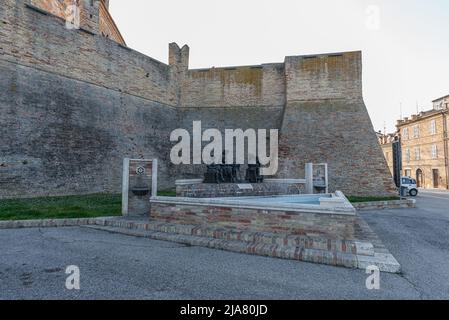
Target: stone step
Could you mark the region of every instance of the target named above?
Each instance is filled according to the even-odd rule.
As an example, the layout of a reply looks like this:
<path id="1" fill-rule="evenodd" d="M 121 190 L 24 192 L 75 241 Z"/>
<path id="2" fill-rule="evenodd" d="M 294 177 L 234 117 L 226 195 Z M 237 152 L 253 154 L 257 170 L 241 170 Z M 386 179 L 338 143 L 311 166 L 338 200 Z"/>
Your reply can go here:
<path id="1" fill-rule="evenodd" d="M 134 229 L 106 226 L 92 226 L 82 226 L 86 228 L 138 237 L 141 237 L 156 240 L 169 241 L 187 245 L 207 247 L 209 248 L 230 251 L 240 253 L 264 256 L 285 259 L 330 265 L 351 268 L 358 268 L 358 262 L 357 255 L 348 253 L 311 249 L 282 245 L 258 243 L 251 243 L 235 240 L 228 240 L 188 235 L 138 229 Z"/>
<path id="2" fill-rule="evenodd" d="M 145 221 L 126 221 L 125 220 L 105 220 L 104 225 L 109 226 L 123 228 L 143 230 L 151 230 L 151 231 L 195 236 L 233 241 L 240 241 L 252 244 L 259 244 L 298 247 L 306 249 L 327 251 L 370 256 L 374 256 L 375 253 L 373 245 L 369 242 L 364 241 L 344 240 L 333 239 L 317 236 L 305 236 L 291 235 L 279 233 L 257 232 L 227 228 L 221 228 L 192 225 L 187 225 Z"/>
<path id="3" fill-rule="evenodd" d="M 372 255 L 357 254 L 344 252 L 309 248 L 293 245 L 289 245 L 289 243 L 271 243 L 257 242 L 257 240 L 262 238 L 255 238 L 254 241 L 239 240 L 227 239 L 216 237 L 199 236 L 192 233 L 192 228 L 199 228 L 192 226 L 165 224 L 110 220 L 103 220 L 94 225 L 84 226 L 84 227 L 98 230 L 138 237 L 142 237 L 157 240 L 168 241 L 195 246 L 201 246 L 216 249 L 248 254 L 295 260 L 300 261 L 352 268 L 357 268 L 365 270 L 369 266 L 378 266 L 381 271 L 395 273 L 400 272 L 400 265 L 391 254 L 383 252 L 381 253 L 376 252 Z"/>

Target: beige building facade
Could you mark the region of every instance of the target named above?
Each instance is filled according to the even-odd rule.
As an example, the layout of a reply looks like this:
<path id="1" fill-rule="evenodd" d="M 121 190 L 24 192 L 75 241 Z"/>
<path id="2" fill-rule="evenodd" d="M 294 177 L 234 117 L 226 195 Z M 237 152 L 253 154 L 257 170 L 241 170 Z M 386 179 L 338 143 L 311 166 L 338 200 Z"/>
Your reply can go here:
<path id="1" fill-rule="evenodd" d="M 381 146 L 382 151 L 386 160 L 389 170 L 392 176 L 394 175 L 394 167 L 393 142 L 395 141 L 396 135 L 397 134 L 383 134 L 379 132 L 378 135 L 379 143 Z"/>
<path id="2" fill-rule="evenodd" d="M 449 170 L 448 166 L 449 162 L 448 147 L 449 107 L 449 95 L 433 101 L 433 109 L 398 121 L 397 126 L 398 130 L 398 134 L 401 140 L 402 158 L 402 174 L 417 179 L 418 187 L 428 189 L 449 189 Z"/>

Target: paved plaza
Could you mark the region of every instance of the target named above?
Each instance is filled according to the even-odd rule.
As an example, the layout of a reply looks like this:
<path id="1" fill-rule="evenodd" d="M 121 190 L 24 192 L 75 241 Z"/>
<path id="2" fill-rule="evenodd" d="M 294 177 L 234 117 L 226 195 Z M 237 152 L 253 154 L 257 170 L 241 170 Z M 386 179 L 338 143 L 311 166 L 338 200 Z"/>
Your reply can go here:
<path id="1" fill-rule="evenodd" d="M 424 192 L 417 198 L 417 209 L 388 210 L 375 212 L 369 211 L 360 213 L 402 266 L 402 274 L 381 274 L 381 290 L 367 290 L 365 283 L 367 276 L 364 271 L 242 254 L 109 233 L 83 227 L 0 230 L 0 299 L 214 299 L 449 299 L 449 209 L 449 194 L 440 192 Z M 65 286 L 66 278 L 65 269 L 73 264 L 80 268 L 80 290 L 67 290 Z"/>

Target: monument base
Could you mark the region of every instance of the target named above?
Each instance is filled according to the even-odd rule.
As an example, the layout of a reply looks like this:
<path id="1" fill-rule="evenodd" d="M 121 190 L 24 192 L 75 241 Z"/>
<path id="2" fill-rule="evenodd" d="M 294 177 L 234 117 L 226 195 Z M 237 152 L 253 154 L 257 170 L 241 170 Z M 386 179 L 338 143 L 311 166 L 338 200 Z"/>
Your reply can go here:
<path id="1" fill-rule="evenodd" d="M 178 180 L 176 183 L 176 193 L 177 197 L 197 198 L 211 198 L 234 197 L 263 196 L 290 195 L 305 194 L 305 186 L 304 181 L 297 179 L 299 180 L 267 180 L 266 182 L 254 184 L 244 183 L 232 183 L 212 184 L 202 183 L 202 180 Z"/>

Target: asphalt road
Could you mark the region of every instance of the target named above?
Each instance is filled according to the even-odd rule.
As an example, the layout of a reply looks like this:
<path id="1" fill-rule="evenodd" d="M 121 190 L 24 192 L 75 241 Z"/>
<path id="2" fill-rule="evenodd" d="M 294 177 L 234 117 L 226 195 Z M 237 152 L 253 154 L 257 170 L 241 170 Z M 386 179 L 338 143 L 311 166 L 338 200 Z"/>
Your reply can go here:
<path id="1" fill-rule="evenodd" d="M 449 193 L 426 193 L 418 197 L 418 208 L 411 210 L 391 210 L 379 212 L 366 212 L 362 214 L 403 267 L 403 275 L 381 274 L 381 290 L 367 290 L 365 284 L 367 276 L 363 271 L 234 253 L 108 233 L 84 228 L 0 230 L 0 299 L 430 299 L 449 299 Z M 80 270 L 80 290 L 67 290 L 65 268 L 70 265 L 77 265 Z"/>

